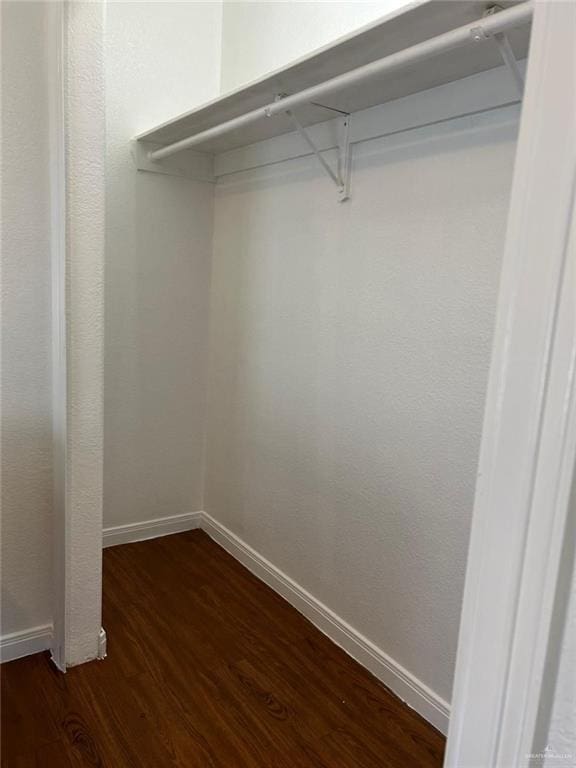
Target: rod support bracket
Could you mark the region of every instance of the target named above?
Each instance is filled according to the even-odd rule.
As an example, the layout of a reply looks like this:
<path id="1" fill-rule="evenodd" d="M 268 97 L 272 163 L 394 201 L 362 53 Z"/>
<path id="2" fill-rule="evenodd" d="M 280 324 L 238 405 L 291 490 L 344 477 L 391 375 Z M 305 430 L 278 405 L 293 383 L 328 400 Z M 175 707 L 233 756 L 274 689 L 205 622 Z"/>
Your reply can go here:
<path id="1" fill-rule="evenodd" d="M 173 157 L 171 156 L 163 160 L 155 161 L 150 156 L 153 151 L 160 149 L 161 145 L 133 139 L 131 143 L 131 153 L 135 167 L 138 171 L 183 177 L 191 180 L 214 184 L 216 180 L 214 174 L 214 160 L 212 155 L 196 152 L 192 150 L 183 150 Z"/>
<path id="2" fill-rule="evenodd" d="M 343 202 L 349 199 L 350 195 L 351 169 L 351 157 L 350 126 L 351 116 L 348 114 L 341 119 L 341 135 L 339 140 L 338 167 L 339 165 L 338 175 L 341 182 L 338 192 L 338 201 Z"/>
<path id="3" fill-rule="evenodd" d="M 493 39 L 498 49 L 504 63 L 512 76 L 514 84 L 520 98 L 522 100 L 524 88 L 524 78 L 508 38 L 505 32 L 486 33 L 488 32 L 480 25 L 471 28 L 470 33 L 471 37 L 474 42 L 479 43 L 489 39 Z M 484 11 L 484 18 L 492 16 L 504 10 L 503 7 L 497 4 L 493 4 Z"/>
<path id="4" fill-rule="evenodd" d="M 350 140 L 349 135 L 350 115 L 346 114 L 341 120 L 340 131 L 341 135 L 338 140 L 338 157 L 336 169 L 332 168 L 314 142 L 308 131 L 300 122 L 291 110 L 286 110 L 286 114 L 299 134 L 311 150 L 328 176 L 336 186 L 338 191 L 338 201 L 343 202 L 349 198 L 350 194 Z"/>
<path id="5" fill-rule="evenodd" d="M 482 42 L 486 40 L 490 37 L 486 32 L 482 26 L 478 26 L 470 28 L 470 36 L 474 42 Z"/>
<path id="6" fill-rule="evenodd" d="M 502 32 L 493 34 L 493 38 L 499 51 L 503 61 L 512 77 L 516 89 L 520 98 L 523 98 L 525 80 L 506 33 Z"/>
<path id="7" fill-rule="evenodd" d="M 281 92 L 275 95 L 274 98 L 273 103 L 277 103 L 281 101 L 289 95 Z M 274 116 L 274 113 L 272 109 L 272 105 L 267 105 L 264 109 L 265 116 L 269 118 Z"/>

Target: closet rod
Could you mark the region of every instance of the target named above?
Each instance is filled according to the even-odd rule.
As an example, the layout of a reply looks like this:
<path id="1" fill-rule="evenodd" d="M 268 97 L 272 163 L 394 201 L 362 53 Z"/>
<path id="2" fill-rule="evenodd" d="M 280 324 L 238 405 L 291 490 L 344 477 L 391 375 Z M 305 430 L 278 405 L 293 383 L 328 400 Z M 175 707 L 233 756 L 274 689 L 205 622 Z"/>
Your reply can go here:
<path id="1" fill-rule="evenodd" d="M 154 161 L 162 159 L 206 141 L 215 138 L 262 119 L 271 117 L 279 113 L 283 113 L 302 104 L 315 101 L 353 86 L 366 79 L 379 75 L 388 74 L 408 65 L 418 63 L 436 55 L 462 46 L 468 43 L 480 42 L 484 39 L 507 31 L 530 21 L 533 10 L 533 0 L 528 0 L 510 8 L 487 15 L 478 20 L 354 69 L 294 94 L 278 98 L 273 102 L 186 138 L 148 153 L 149 159 Z"/>

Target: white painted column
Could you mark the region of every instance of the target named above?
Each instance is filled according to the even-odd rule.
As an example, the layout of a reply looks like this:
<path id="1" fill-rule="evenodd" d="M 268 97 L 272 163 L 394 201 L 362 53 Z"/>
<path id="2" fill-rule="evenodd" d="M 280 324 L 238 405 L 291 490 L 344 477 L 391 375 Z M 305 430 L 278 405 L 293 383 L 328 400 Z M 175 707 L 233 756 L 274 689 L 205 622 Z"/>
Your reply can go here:
<path id="1" fill-rule="evenodd" d="M 103 336 L 104 190 L 104 159 L 105 123 L 103 55 L 104 3 L 68 2 L 61 7 L 63 25 L 53 16 L 52 36 L 55 71 L 60 56 L 62 67 L 59 90 L 63 109 L 59 112 L 57 84 L 53 85 L 53 234 L 55 421 L 54 428 L 58 473 L 55 484 L 54 538 L 55 580 L 54 635 L 53 659 L 62 668 L 93 659 L 99 655 L 99 636 L 101 627 L 103 438 Z"/>

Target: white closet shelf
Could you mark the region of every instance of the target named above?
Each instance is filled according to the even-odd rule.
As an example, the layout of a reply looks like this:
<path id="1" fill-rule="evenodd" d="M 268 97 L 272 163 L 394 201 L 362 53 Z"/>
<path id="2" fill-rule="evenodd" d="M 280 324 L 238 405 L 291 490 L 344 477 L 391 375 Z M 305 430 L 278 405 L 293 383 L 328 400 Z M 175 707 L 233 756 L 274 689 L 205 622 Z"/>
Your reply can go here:
<path id="1" fill-rule="evenodd" d="M 532 7 L 531 0 L 520 2 L 499 2 L 496 7 L 485 0 L 428 0 L 412 4 L 268 76 L 172 119 L 137 136 L 134 143 L 138 169 L 166 173 L 181 172 L 185 175 L 212 180 L 210 163 L 212 156 L 301 129 L 305 139 L 307 127 L 334 119 L 340 113 L 353 113 L 498 67 L 505 61 L 517 86 L 521 90 L 521 77 L 515 61 L 527 57 Z M 345 129 L 341 146 L 339 169 L 345 171 L 348 152 Z M 347 197 L 341 188 L 341 200 Z"/>

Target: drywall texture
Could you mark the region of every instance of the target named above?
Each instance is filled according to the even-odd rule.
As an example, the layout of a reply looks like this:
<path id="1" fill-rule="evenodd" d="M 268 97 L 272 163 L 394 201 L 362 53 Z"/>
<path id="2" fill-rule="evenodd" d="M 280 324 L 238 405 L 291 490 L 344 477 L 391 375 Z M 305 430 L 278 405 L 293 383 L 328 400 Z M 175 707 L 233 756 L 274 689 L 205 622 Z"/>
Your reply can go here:
<path id="1" fill-rule="evenodd" d="M 67 4 L 65 113 L 66 117 L 66 263 L 67 294 L 66 299 L 68 384 L 67 427 L 66 498 L 67 535 L 65 553 L 66 558 L 67 622 L 66 663 L 71 666 L 96 657 L 101 619 L 102 471 L 103 457 L 103 354 L 104 332 L 103 316 L 104 244 L 104 162 L 105 128 L 103 50 L 104 5 L 100 3 L 76 2 Z"/>
<path id="2" fill-rule="evenodd" d="M 515 126 L 500 126 L 496 124 L 474 131 L 428 128 L 355 146 L 351 201 L 339 206 L 330 182 L 311 157 L 232 176 L 217 186 L 211 322 L 211 365 L 206 510 L 443 698 L 450 698 L 494 313 L 515 142 Z"/>
<path id="3" fill-rule="evenodd" d="M 221 5 L 216 2 L 117 2 L 108 4 L 106 26 L 106 109 L 107 113 L 106 212 L 105 503 L 105 527 L 109 527 L 202 509 L 202 484 L 213 196 L 213 186 L 164 175 L 136 172 L 128 145 L 134 134 L 218 95 L 220 67 Z"/>
<path id="4" fill-rule="evenodd" d="M 48 107 L 45 77 L 44 18 L 46 6 L 42 3 L 2 2 L 1 6 L 2 135 L 3 147 L 1 168 L 2 192 L 2 369 L 1 386 L 2 474 L 1 478 L 2 590 L 1 635 L 18 632 L 51 622 L 52 550 L 51 528 L 52 492 L 51 379 L 50 331 L 51 318 L 49 176 L 48 157 Z"/>
<path id="5" fill-rule="evenodd" d="M 221 90 L 226 92 L 256 79 L 286 64 L 407 4 L 406 0 L 382 0 L 362 2 L 357 0 L 301 1 L 264 0 L 257 2 L 246 2 L 242 0 L 225 0 L 223 9 Z"/>

